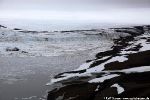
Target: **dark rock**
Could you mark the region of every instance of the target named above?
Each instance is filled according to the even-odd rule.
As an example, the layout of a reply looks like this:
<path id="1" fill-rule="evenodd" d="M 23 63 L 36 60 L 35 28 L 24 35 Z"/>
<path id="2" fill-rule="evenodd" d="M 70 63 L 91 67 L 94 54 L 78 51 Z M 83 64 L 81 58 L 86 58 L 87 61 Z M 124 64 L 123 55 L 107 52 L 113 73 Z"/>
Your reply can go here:
<path id="1" fill-rule="evenodd" d="M 51 100 L 57 100 L 59 96 L 60 97 L 62 96 L 63 99 L 59 99 L 61 100 L 69 100 L 69 98 L 71 99 L 72 97 L 72 100 L 92 100 L 93 96 L 93 90 L 94 92 L 97 86 L 97 84 L 81 83 L 83 84 L 74 84 L 63 87 L 57 90 L 52 90 L 54 91 L 49 92 L 48 98 L 46 99 Z"/>
<path id="2" fill-rule="evenodd" d="M 7 51 L 19 51 L 20 49 L 16 47 L 12 48 L 11 47 L 7 47 L 6 50 Z"/>
<path id="3" fill-rule="evenodd" d="M 40 31 L 40 33 L 48 33 L 48 31 Z"/>
<path id="4" fill-rule="evenodd" d="M 50 39 L 46 38 L 45 37 L 45 41 L 48 41 Z"/>
<path id="5" fill-rule="evenodd" d="M 105 70 L 119 70 L 127 68 L 130 68 L 144 66 L 150 66 L 150 61 L 146 59 L 150 59 L 150 51 L 143 51 L 145 52 L 133 53 L 135 54 L 130 54 L 127 56 L 128 60 L 123 62 L 117 62 L 117 61 L 109 63 L 105 65 Z"/>
<path id="6" fill-rule="evenodd" d="M 27 33 L 34 33 L 32 34 L 36 33 L 40 33 L 37 31 L 30 31 L 22 30 L 24 31 L 20 31 L 18 32 Z"/>
<path id="7" fill-rule="evenodd" d="M 2 25 L 0 25 L 0 28 L 8 28 Z"/>
<path id="8" fill-rule="evenodd" d="M 21 30 L 23 29 L 15 28 L 13 29 L 16 30 Z"/>
<path id="9" fill-rule="evenodd" d="M 24 51 L 20 51 L 23 53 L 29 53 L 25 51 Z"/>

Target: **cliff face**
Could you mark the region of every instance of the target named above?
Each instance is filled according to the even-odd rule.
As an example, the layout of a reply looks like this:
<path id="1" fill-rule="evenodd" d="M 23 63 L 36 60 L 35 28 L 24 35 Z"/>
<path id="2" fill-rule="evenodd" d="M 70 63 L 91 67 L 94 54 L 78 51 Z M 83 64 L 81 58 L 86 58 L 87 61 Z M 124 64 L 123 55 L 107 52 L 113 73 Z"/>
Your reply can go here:
<path id="1" fill-rule="evenodd" d="M 54 77 L 49 84 L 49 85 L 58 84 L 58 83 L 63 85 L 51 91 L 48 94 L 47 100 L 98 100 L 109 99 L 106 97 L 116 97 L 121 98 L 126 97 L 146 97 L 150 96 L 150 77 L 149 79 L 150 71 L 150 26 L 134 26 L 136 27 L 126 28 L 116 28 L 110 29 L 117 33 L 129 34 L 131 34 L 124 37 L 121 37 L 117 39 L 114 39 L 114 45 L 111 50 L 103 52 L 101 52 L 97 54 L 95 59 L 93 60 L 89 60 L 84 64 L 79 67 L 79 68 L 73 71 L 62 73 Z"/>

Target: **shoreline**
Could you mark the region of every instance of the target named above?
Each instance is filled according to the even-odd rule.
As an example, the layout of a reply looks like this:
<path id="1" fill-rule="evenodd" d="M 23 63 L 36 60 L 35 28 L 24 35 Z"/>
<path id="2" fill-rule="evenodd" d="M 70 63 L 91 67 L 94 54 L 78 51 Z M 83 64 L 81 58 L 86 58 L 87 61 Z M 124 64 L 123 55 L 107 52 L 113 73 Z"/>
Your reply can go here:
<path id="1" fill-rule="evenodd" d="M 57 100 L 58 98 L 61 100 L 67 100 L 71 98 L 71 100 L 103 100 L 105 96 L 106 97 L 138 97 L 149 96 L 150 94 L 150 90 L 149 92 L 150 86 L 150 81 L 148 77 L 150 74 L 149 70 L 150 68 L 149 66 L 150 64 L 148 60 L 150 57 L 149 38 L 150 26 L 134 26 L 136 27 L 128 28 L 119 28 L 113 29 L 117 32 L 120 32 L 130 34 L 130 35 L 125 37 L 121 37 L 118 39 L 114 39 L 114 45 L 111 50 L 105 51 L 106 52 L 101 52 L 97 54 L 95 59 L 93 60 L 88 61 L 86 65 L 80 70 L 62 73 L 55 76 L 52 81 L 51 79 L 51 84 L 58 84 L 56 83 L 62 84 L 62 86 L 53 90 L 49 92 L 47 100 Z M 89 65 L 88 66 L 89 63 L 93 63 Z M 142 92 L 139 91 L 142 90 Z"/>

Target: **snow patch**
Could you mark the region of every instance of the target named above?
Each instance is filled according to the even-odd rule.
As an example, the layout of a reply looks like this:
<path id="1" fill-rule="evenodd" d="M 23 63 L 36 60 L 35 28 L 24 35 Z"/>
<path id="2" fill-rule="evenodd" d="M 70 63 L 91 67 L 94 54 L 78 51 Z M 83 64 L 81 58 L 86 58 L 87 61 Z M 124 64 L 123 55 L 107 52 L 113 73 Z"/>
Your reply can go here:
<path id="1" fill-rule="evenodd" d="M 120 72 L 128 74 L 132 73 L 136 73 L 149 72 L 150 70 L 150 66 L 142 66 L 140 67 L 136 67 L 127 69 L 119 70 L 115 70 L 111 71 L 111 70 L 106 71 L 102 71 L 102 72 L 107 73 L 116 72 Z"/>
<path id="2" fill-rule="evenodd" d="M 122 56 L 116 56 L 118 57 L 113 57 L 113 58 L 107 61 L 106 62 L 92 68 L 90 68 L 89 67 L 91 63 L 92 63 L 94 62 L 86 63 L 84 64 L 79 67 L 78 70 L 81 69 L 83 69 L 88 68 L 90 69 L 86 69 L 86 72 L 84 73 L 79 74 L 81 73 L 70 73 L 66 74 L 66 73 L 60 76 L 63 76 L 61 78 L 51 79 L 50 83 L 45 84 L 48 85 L 50 85 L 54 83 L 66 80 L 70 78 L 79 77 L 91 75 L 91 73 L 104 72 L 102 71 L 106 68 L 104 68 L 105 64 L 110 63 L 116 61 L 122 62 L 128 60 L 126 57 Z M 107 59 L 108 57 L 109 56 L 102 58 L 103 59 Z M 106 77 L 105 75 L 104 79 L 105 77 L 108 78 L 112 76 L 108 76 Z"/>
<path id="3" fill-rule="evenodd" d="M 121 52 L 120 54 L 132 54 L 132 53 L 138 53 L 139 52 L 150 50 L 150 43 L 149 42 L 147 42 L 147 39 L 150 37 L 150 34 L 144 34 L 135 38 L 135 40 L 133 42 L 131 42 L 132 45 L 131 45 L 124 49 Z M 136 47 L 137 45 L 140 45 L 142 47 L 139 49 L 139 51 L 133 51 L 132 48 Z M 145 38 L 144 40 L 143 38 Z M 130 50 L 131 49 L 131 50 Z"/>
<path id="4" fill-rule="evenodd" d="M 100 85 L 99 84 L 95 90 L 95 92 L 99 90 Z"/>
<path id="5" fill-rule="evenodd" d="M 124 56 L 115 56 L 117 57 L 113 57 L 111 60 L 110 59 L 108 63 L 118 61 L 119 62 L 123 62 L 128 60 L 129 59 Z"/>
<path id="6" fill-rule="evenodd" d="M 81 73 L 83 74 L 76 73 L 72 73 L 70 74 L 66 74 L 60 75 L 63 77 L 61 78 L 57 78 L 51 79 L 51 81 L 45 85 L 51 85 L 58 82 L 67 80 L 68 79 L 78 77 L 91 76 L 91 74 Z"/>
<path id="7" fill-rule="evenodd" d="M 150 71 L 150 66 L 140 66 L 142 67 L 138 67 L 126 69 L 121 70 L 120 72 L 129 73 L 135 73 L 136 72 L 137 73 L 146 72 Z"/>
<path id="8" fill-rule="evenodd" d="M 83 69 L 88 69 L 90 66 L 94 61 L 92 61 L 88 63 L 85 63 L 81 65 L 79 65 L 81 66 L 77 69 L 73 71 L 85 70 Z"/>
<path id="9" fill-rule="evenodd" d="M 99 65 L 89 69 L 87 69 L 87 73 L 100 72 L 106 68 L 104 66 L 109 63 L 117 61 L 119 62 L 123 62 L 129 59 L 123 56 L 117 56 L 115 57 L 114 57 L 111 59 Z"/>
<path id="10" fill-rule="evenodd" d="M 110 87 L 116 87 L 117 89 L 118 94 L 120 94 L 124 92 L 124 88 L 122 87 L 118 84 L 115 84 Z"/>
<path id="11" fill-rule="evenodd" d="M 120 75 L 116 74 L 111 74 L 113 75 L 108 75 L 98 78 L 93 79 L 87 82 L 92 83 L 101 83 L 105 81 L 106 80 L 111 79 L 115 77 L 118 77 Z"/>

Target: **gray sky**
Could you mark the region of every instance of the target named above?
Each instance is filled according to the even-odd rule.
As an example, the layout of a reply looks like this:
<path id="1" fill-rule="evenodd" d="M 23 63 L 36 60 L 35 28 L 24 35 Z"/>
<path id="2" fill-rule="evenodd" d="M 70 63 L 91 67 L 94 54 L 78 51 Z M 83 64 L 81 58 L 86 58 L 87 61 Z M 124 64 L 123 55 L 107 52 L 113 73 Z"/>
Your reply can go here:
<path id="1" fill-rule="evenodd" d="M 15 9 L 13 10 L 22 9 L 28 9 L 45 10 L 63 10 L 67 11 L 74 10 L 76 11 L 81 10 L 85 11 L 86 10 L 98 10 L 105 9 L 122 8 L 145 8 L 150 7 L 150 0 L 0 0 L 0 8 L 3 9 Z"/>
<path id="2" fill-rule="evenodd" d="M 118 18 L 119 22 L 121 20 L 126 20 L 129 22 L 134 19 L 140 20 L 143 19 L 143 21 L 148 22 L 146 21 L 150 22 L 149 15 L 150 17 L 150 0 L 0 0 L 0 12 L 3 14 L 0 14 L 0 18 L 13 18 L 36 19 L 51 19 L 70 20 L 86 20 L 105 21 L 117 21 Z"/>

